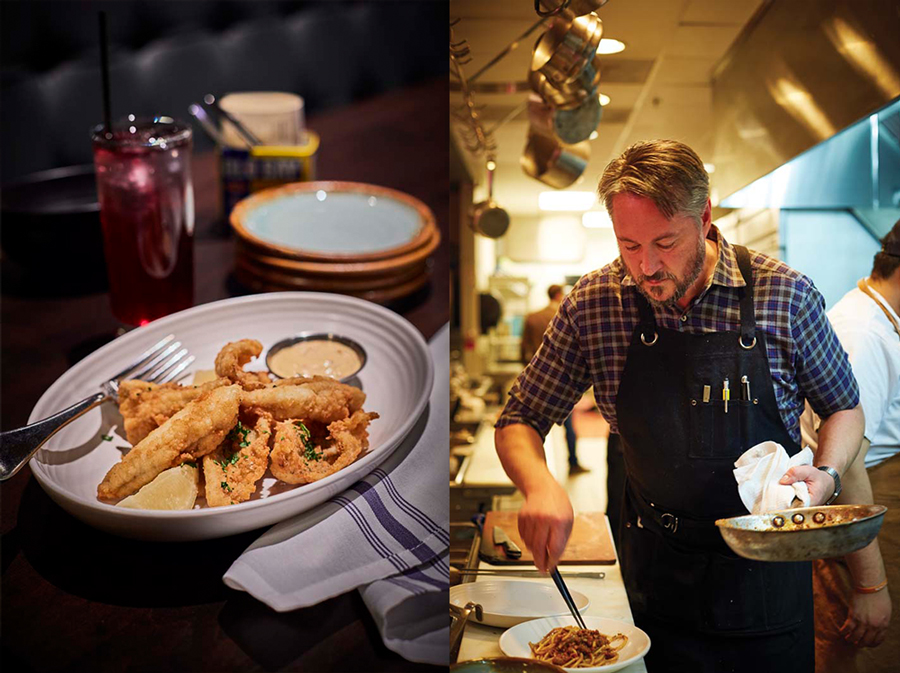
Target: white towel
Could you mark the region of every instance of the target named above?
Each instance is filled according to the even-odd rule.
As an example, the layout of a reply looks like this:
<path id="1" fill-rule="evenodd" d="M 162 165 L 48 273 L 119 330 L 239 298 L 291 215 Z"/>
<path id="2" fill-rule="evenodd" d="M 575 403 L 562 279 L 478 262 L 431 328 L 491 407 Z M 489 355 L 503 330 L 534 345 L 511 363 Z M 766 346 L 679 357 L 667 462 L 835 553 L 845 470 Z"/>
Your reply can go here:
<path id="1" fill-rule="evenodd" d="M 747 450 L 735 463 L 734 473 L 742 502 L 751 514 L 759 514 L 771 511 L 790 508 L 794 498 L 798 498 L 804 507 L 809 506 L 810 498 L 806 483 L 801 481 L 790 485 L 779 484 L 779 481 L 790 467 L 813 464 L 813 452 L 808 446 L 790 458 L 781 445 L 773 441 L 765 441 Z"/>
<path id="2" fill-rule="evenodd" d="M 446 609 L 449 602 L 449 504 L 446 495 L 448 469 L 446 460 L 449 432 L 449 324 L 434 336 L 429 346 L 435 366 L 435 380 L 428 407 L 403 443 L 378 469 L 346 491 L 314 510 L 276 525 L 255 542 L 233 563 L 222 579 L 230 587 L 247 592 L 279 612 L 308 606 L 358 588 L 375 620 L 386 646 L 413 661 L 444 665 L 448 663 L 449 622 Z"/>

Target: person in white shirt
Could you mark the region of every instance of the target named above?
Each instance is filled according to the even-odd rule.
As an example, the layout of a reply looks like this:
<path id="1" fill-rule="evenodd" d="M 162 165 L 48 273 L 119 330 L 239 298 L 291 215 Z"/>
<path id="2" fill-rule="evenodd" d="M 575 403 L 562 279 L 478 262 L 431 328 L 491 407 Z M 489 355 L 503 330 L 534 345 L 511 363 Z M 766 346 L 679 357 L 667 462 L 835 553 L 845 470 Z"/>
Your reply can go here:
<path id="1" fill-rule="evenodd" d="M 828 559 L 814 562 L 814 582 L 817 673 L 853 673 L 857 671 L 895 671 L 900 657 L 900 632 L 895 621 L 891 624 L 892 602 L 888 587 L 889 578 L 900 581 L 900 549 L 897 544 L 900 533 L 900 458 L 895 457 L 900 453 L 900 224 L 899 220 L 882 241 L 882 249 L 876 254 L 871 275 L 863 279 L 826 314 L 848 355 L 859 385 L 861 402 L 865 415 L 865 432 L 862 447 L 856 459 L 843 478 L 843 490 L 836 503 L 883 504 L 889 508 L 879 535 L 870 545 L 841 559 Z M 816 450 L 819 420 L 808 405 L 801 422 L 803 440 Z"/>

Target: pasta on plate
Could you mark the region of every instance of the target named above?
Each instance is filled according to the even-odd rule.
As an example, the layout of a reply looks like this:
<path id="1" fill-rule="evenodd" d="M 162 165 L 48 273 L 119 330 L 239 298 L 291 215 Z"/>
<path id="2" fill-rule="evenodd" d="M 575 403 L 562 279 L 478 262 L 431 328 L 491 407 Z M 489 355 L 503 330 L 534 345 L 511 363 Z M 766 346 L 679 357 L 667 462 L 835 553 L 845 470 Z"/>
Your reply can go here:
<path id="1" fill-rule="evenodd" d="M 628 637 L 621 633 L 610 636 L 604 635 L 597 630 L 580 628 L 575 626 L 555 627 L 537 643 L 529 643 L 533 655 L 539 660 L 544 661 L 566 668 L 584 668 L 608 665 L 618 660 L 620 650 L 627 644 Z"/>

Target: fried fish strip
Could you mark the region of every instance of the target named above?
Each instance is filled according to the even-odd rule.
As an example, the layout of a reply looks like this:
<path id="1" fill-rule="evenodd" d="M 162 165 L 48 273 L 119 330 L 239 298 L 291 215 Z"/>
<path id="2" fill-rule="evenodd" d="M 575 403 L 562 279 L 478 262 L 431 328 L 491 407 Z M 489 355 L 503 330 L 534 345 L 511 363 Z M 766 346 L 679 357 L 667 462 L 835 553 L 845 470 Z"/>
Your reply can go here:
<path id="1" fill-rule="evenodd" d="M 226 440 L 215 451 L 203 457 L 203 465 L 207 503 L 210 507 L 234 504 L 248 500 L 255 491 L 258 482 L 264 475 L 268 466 L 272 421 L 270 417 L 261 415 L 252 429 L 240 424 L 233 429 Z"/>
<path id="2" fill-rule="evenodd" d="M 240 402 L 241 386 L 233 385 L 214 389 L 189 402 L 185 407 L 148 435 L 125 455 L 122 461 L 112 467 L 98 487 L 98 496 L 105 500 L 118 499 L 134 493 L 142 486 L 150 482 L 162 471 L 180 463 L 193 460 L 215 449 L 236 423 Z"/>
<path id="3" fill-rule="evenodd" d="M 197 386 L 182 386 L 176 383 L 157 384 L 136 380 L 127 380 L 120 383 L 118 392 L 119 410 L 124 420 L 124 427 L 127 439 L 134 446 L 144 439 L 148 434 L 186 406 L 189 402 L 214 389 L 230 384 L 228 378 L 219 378 Z"/>
<path id="4" fill-rule="evenodd" d="M 276 424 L 276 441 L 270 457 L 272 474 L 285 483 L 296 484 L 307 484 L 331 475 L 355 461 L 368 447 L 368 435 L 367 428 L 370 421 L 378 418 L 378 414 L 358 410 L 349 418 L 333 422 L 328 426 L 329 436 L 327 441 L 318 446 L 313 443 L 299 421 L 285 421 Z"/>
<path id="5" fill-rule="evenodd" d="M 268 372 L 246 372 L 242 369 L 248 362 L 262 353 L 263 346 L 259 341 L 251 339 L 243 339 L 238 341 L 226 344 L 217 355 L 215 359 L 215 369 L 217 377 L 227 377 L 230 381 L 241 384 L 247 391 L 263 387 L 271 382 Z"/>
<path id="6" fill-rule="evenodd" d="M 258 409 L 269 414 L 277 421 L 284 421 L 290 419 L 302 419 L 323 423 L 328 423 L 346 418 L 361 408 L 367 396 L 359 389 L 325 377 L 315 377 L 299 385 L 271 385 L 262 389 L 243 392 L 241 403 L 242 410 Z"/>

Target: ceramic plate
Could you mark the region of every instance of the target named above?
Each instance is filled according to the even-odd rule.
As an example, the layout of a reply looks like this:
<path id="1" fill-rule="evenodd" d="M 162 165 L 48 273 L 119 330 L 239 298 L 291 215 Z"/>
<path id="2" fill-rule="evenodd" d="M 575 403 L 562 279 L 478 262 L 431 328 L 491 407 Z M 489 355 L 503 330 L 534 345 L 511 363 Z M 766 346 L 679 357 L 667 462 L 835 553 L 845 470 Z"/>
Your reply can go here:
<path id="1" fill-rule="evenodd" d="M 509 627 L 526 621 L 548 616 L 569 614 L 568 608 L 554 585 L 535 582 L 507 580 L 480 580 L 475 582 L 465 583 L 450 588 L 450 602 L 462 608 L 470 601 L 481 604 L 483 609 L 483 623 L 490 626 Z M 586 595 L 576 591 L 570 591 L 579 611 L 583 613 L 590 603 Z M 474 614 L 470 619 L 477 620 Z"/>
<path id="2" fill-rule="evenodd" d="M 345 182 L 307 182 L 261 191 L 240 202 L 231 213 L 231 223 L 240 237 L 275 253 L 303 259 L 317 259 L 327 261 L 381 259 L 410 252 L 420 247 L 434 236 L 434 216 L 424 204 L 405 193 L 373 185 Z"/>
<path id="3" fill-rule="evenodd" d="M 613 663 L 599 667 L 575 668 L 568 668 L 564 670 L 582 673 L 610 673 L 621 669 L 643 658 L 650 648 L 650 640 L 646 633 L 632 624 L 617 620 L 594 616 L 583 616 L 588 629 L 595 629 L 608 636 L 621 633 L 628 637 L 628 642 L 619 652 L 619 659 Z M 499 645 L 504 654 L 513 657 L 533 658 L 528 643 L 536 643 L 555 627 L 576 625 L 571 615 L 566 617 L 549 617 L 521 623 L 505 631 L 500 638 Z"/>
<path id="4" fill-rule="evenodd" d="M 104 403 L 55 434 L 30 462 L 34 475 L 53 500 L 76 517 L 93 526 L 122 536 L 155 540 L 191 540 L 221 537 L 269 525 L 307 510 L 333 497 L 373 470 L 394 451 L 413 426 L 427 404 L 433 382 L 433 364 L 422 335 L 405 319 L 375 304 L 345 296 L 317 293 L 279 293 L 238 298 L 207 304 L 174 314 L 132 331 L 91 354 L 60 377 L 39 400 L 28 422 L 43 419 L 98 391 L 97 385 L 134 361 L 137 356 L 171 332 L 197 357 L 191 368 L 211 371 L 215 356 L 225 343 L 243 338 L 256 338 L 266 349 L 283 338 L 307 331 L 328 332 L 346 336 L 362 344 L 370 358 L 358 378 L 367 398 L 364 409 L 381 414 L 370 426 L 370 452 L 349 466 L 313 484 L 286 488 L 267 476 L 262 491 L 249 501 L 226 507 L 173 511 L 152 511 L 121 508 L 98 501 L 95 490 L 111 466 L 120 460 L 125 442 L 121 416 L 113 403 Z M 246 369 L 264 369 L 265 352 Z"/>

